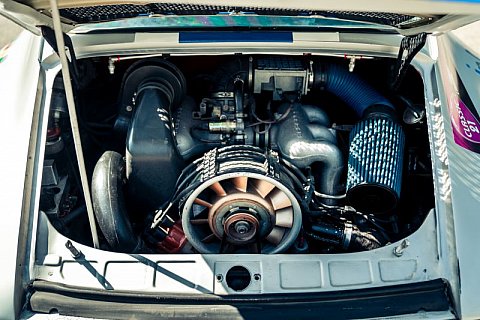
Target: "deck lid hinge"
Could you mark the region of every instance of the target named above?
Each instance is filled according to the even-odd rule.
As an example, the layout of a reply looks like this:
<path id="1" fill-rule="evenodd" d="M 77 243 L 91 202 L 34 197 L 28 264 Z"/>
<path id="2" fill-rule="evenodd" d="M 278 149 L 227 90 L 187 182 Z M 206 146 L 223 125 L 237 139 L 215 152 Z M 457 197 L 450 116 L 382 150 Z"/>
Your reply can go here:
<path id="1" fill-rule="evenodd" d="M 74 89 L 74 95 L 78 89 L 79 74 L 77 61 L 72 40 L 68 35 L 62 32 L 66 50 L 68 63 L 70 70 L 70 74 L 72 82 Z M 59 54 L 57 43 L 55 36 L 55 31 L 51 28 L 47 26 L 41 26 L 41 31 L 42 35 L 58 56 Z"/>
<path id="2" fill-rule="evenodd" d="M 425 45 L 427 37 L 427 33 L 421 33 L 414 35 L 410 36 L 406 36 L 402 39 L 396 63 L 393 73 L 392 81 L 391 86 L 394 91 L 397 91 L 409 67 L 411 62 L 415 56 L 422 48 Z"/>

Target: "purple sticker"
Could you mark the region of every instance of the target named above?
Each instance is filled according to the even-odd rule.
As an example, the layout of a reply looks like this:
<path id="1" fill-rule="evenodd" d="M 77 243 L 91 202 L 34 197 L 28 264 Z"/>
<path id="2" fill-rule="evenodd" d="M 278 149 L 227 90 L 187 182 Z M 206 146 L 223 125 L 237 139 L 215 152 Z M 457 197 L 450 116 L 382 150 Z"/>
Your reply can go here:
<path id="1" fill-rule="evenodd" d="M 480 122 L 477 117 L 475 106 L 473 104 L 468 106 L 463 102 L 460 93 L 466 91 L 453 62 L 452 49 L 441 40 L 440 42 L 439 67 L 440 73 L 443 80 L 443 86 L 445 91 L 445 95 L 451 119 L 452 130 L 455 143 L 464 148 L 473 152 L 480 153 Z M 480 61 L 474 61 L 476 66 L 475 72 L 480 73 Z M 475 66 L 473 63 L 467 63 L 466 67 L 471 69 Z M 468 93 L 465 92 L 465 98 L 468 99 Z"/>
<path id="2" fill-rule="evenodd" d="M 480 123 L 464 103 L 458 96 L 455 95 L 450 97 L 450 108 L 454 137 L 456 143 L 461 146 L 472 151 L 480 152 Z"/>

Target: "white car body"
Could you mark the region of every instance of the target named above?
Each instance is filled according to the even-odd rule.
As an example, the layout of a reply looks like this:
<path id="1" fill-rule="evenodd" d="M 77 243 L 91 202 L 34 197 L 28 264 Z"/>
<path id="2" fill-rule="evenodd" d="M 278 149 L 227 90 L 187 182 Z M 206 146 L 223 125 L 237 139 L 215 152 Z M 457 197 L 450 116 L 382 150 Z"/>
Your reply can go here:
<path id="1" fill-rule="evenodd" d="M 3 107 L 0 129 L 2 156 L 0 160 L 2 222 L 0 226 L 0 255 L 2 275 L 0 279 L 0 319 L 69 319 L 73 316 L 96 318 L 95 304 L 111 293 L 119 292 L 125 300 L 140 292 L 150 298 L 183 296 L 194 300 L 203 296 L 230 297 L 301 294 L 312 296 L 346 291 L 353 296 L 356 291 L 404 285 L 420 288 L 421 284 L 441 278 L 449 292 L 449 309 L 405 314 L 377 315 L 390 318 L 474 319 L 480 317 L 480 257 L 478 245 L 480 241 L 480 186 L 479 153 L 471 147 L 462 146 L 457 137 L 479 132 L 478 121 L 468 122 L 473 115 L 452 124 L 464 111 L 455 106 L 467 93 L 476 110 L 480 113 L 480 58 L 468 50 L 449 30 L 455 24 L 451 22 L 429 31 L 426 44 L 411 63 L 423 80 L 425 113 L 428 128 L 435 198 L 435 205 L 426 216 L 420 228 L 407 237 L 374 250 L 344 254 L 281 254 L 269 255 L 247 254 L 135 254 L 106 251 L 72 241 L 83 256 L 80 262 L 65 246 L 69 238 L 57 231 L 40 208 L 41 181 L 53 80 L 62 67 L 58 56 L 41 36 L 26 31 L 12 44 L 4 61 L 0 63 L 0 100 Z M 273 54 L 295 56 L 306 52 L 319 57 L 359 56 L 396 59 L 403 35 L 397 33 L 367 32 L 359 25 L 354 29 L 338 27 L 328 31 L 310 32 L 292 31 L 293 42 L 214 42 L 186 43 L 179 40 L 182 31 L 150 32 L 123 29 L 109 35 L 85 32 L 90 27 L 63 25 L 65 31 L 69 31 L 77 59 L 101 57 L 168 54 L 172 56 Z M 250 273 L 261 276 L 241 292 L 233 290 L 217 275 L 225 275 L 230 268 L 242 264 Z M 36 25 L 48 20 L 44 15 L 17 2 L 0 1 L 0 12 L 21 22 L 26 15 L 33 17 Z M 78 313 L 43 315 L 37 311 L 59 287 L 66 290 L 62 306 L 72 304 L 70 311 L 78 307 Z M 250 313 L 232 303 L 197 307 L 198 316 L 250 317 Z M 163 309 L 151 308 L 161 317 L 187 316 L 177 304 L 159 299 Z M 419 5 L 415 13 L 430 12 L 429 4 L 446 13 L 458 3 L 430 1 L 409 1 Z M 391 4 L 374 4 L 370 1 L 363 1 L 350 10 L 405 12 Z M 84 303 L 93 305 L 90 313 L 72 292 L 87 294 L 89 290 L 99 295 Z M 479 13 L 477 3 L 456 6 L 461 15 L 468 11 Z M 338 9 L 346 1 L 318 3 L 328 9 Z M 361 318 L 372 318 L 376 315 L 358 309 L 358 313 L 346 314 Z M 112 303 L 98 306 L 122 309 L 135 307 Z M 287 3 L 276 4 L 269 1 L 268 6 L 289 8 Z M 464 85 L 466 93 L 459 90 L 456 75 Z M 474 21 L 476 17 L 464 16 L 459 21 Z M 313 2 L 306 2 L 305 8 L 318 5 Z M 40 1 L 31 5 L 37 8 L 43 5 Z M 35 291 L 43 291 L 45 296 L 35 295 Z M 110 317 L 121 316 L 113 310 Z"/>

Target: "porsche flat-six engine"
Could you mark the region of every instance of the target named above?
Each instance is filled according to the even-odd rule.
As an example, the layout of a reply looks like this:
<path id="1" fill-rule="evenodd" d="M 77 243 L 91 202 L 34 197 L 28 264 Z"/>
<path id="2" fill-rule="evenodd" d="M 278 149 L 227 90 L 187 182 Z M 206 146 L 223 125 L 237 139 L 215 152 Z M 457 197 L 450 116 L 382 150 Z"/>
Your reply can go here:
<path id="1" fill-rule="evenodd" d="M 111 122 L 103 148 L 91 146 L 91 188 L 95 215 L 102 234 L 102 242 L 105 249 L 122 252 L 194 253 L 303 253 L 350 252 L 375 249 L 403 236 L 415 223 L 415 218 L 398 218 L 409 206 L 403 196 L 404 183 L 416 183 L 412 176 L 418 174 L 422 156 L 413 143 L 409 144 L 406 126 L 422 126 L 421 115 L 414 112 L 414 119 L 407 118 L 414 106 L 405 98 L 393 100 L 343 63 L 311 57 L 253 56 L 221 59 L 215 69 L 207 73 L 196 73 L 171 60 L 157 58 L 140 60 L 130 64 L 121 74 L 120 90 Z M 44 183 L 43 210 L 55 217 L 57 227 L 69 229 L 61 220 L 75 213 L 58 207 L 75 191 L 73 175 L 64 174 L 69 182 Z M 60 137 L 59 112 L 50 112 L 49 137 L 51 145 Z M 85 121 L 84 133 L 95 143 L 95 135 L 102 126 Z M 47 149 L 46 155 L 51 157 L 50 168 L 63 151 Z M 47 195 L 52 185 L 60 189 L 65 196 Z M 61 104 L 61 91 L 51 104 Z M 91 116 L 93 110 L 86 110 L 85 117 Z M 87 105 L 88 97 L 78 103 Z"/>

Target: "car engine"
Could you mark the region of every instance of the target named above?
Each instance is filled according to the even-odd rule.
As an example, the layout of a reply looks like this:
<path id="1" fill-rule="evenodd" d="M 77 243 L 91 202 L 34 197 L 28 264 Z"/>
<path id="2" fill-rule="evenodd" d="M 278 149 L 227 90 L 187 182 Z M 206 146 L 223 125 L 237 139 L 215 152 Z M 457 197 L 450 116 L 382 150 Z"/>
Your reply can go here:
<path id="1" fill-rule="evenodd" d="M 340 62 L 316 57 L 243 56 L 220 60 L 215 70 L 207 73 L 196 73 L 170 59 L 153 58 L 136 60 L 121 70 L 120 92 L 113 105 L 114 113 L 109 118 L 110 124 L 100 137 L 103 148 L 91 147 L 91 188 L 95 217 L 102 233 L 102 242 L 106 249 L 119 252 L 192 253 L 214 254 L 231 253 L 323 253 L 373 250 L 400 238 L 417 227 L 424 208 L 415 201 L 413 213 L 399 218 L 411 205 L 412 193 L 404 190 L 419 182 L 414 177 L 431 174 L 428 167 L 421 171 L 422 158 L 428 157 L 414 141 L 418 135 L 424 144 L 422 115 L 406 97 L 389 97 Z M 74 169 L 64 169 L 63 179 L 45 184 L 42 190 L 43 210 L 50 214 L 59 229 L 71 230 L 63 220 L 75 212 L 74 207 L 65 209 L 65 202 L 74 182 Z M 68 140 L 68 129 L 61 129 L 63 94 L 61 88 L 55 89 L 52 104 L 49 129 L 52 143 L 63 135 L 63 140 Z M 70 152 L 63 144 L 47 157 L 50 176 L 63 175 L 53 171 L 52 163 Z M 86 121 L 84 134 L 94 140 L 99 124 Z M 86 96 L 81 104 L 88 105 Z"/>

